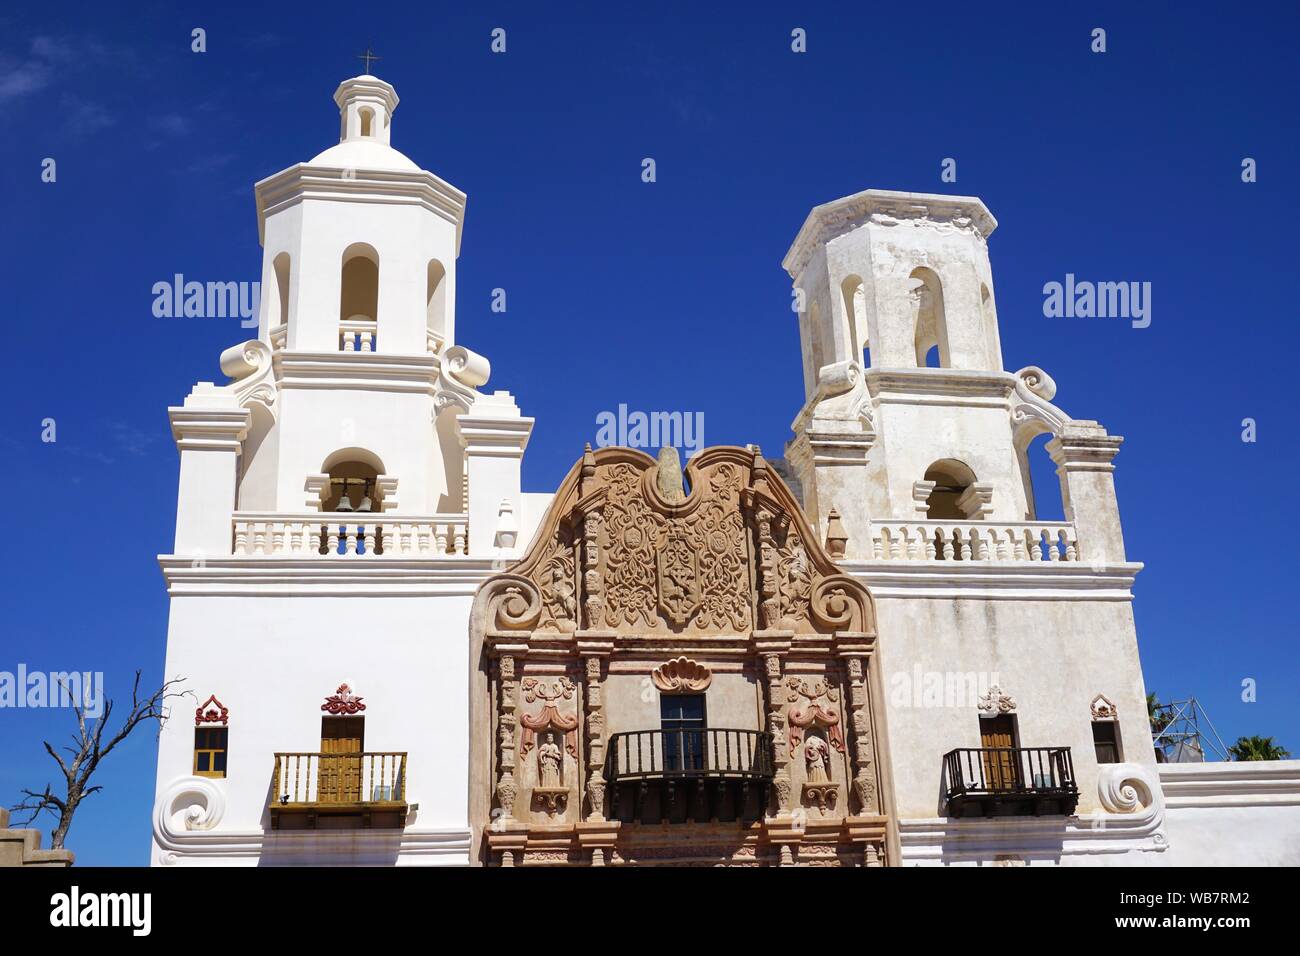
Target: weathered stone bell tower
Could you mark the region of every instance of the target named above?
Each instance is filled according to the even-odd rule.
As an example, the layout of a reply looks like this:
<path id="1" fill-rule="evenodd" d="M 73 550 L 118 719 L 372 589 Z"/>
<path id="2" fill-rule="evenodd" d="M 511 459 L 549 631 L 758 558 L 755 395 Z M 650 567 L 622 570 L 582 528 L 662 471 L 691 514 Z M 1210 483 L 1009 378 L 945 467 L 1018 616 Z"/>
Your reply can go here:
<path id="1" fill-rule="evenodd" d="M 997 222 L 978 198 L 868 190 L 812 209 L 782 264 L 795 283 L 806 398 L 787 449 L 812 523 L 844 568 L 869 587 L 878 602 L 881 660 L 902 859 L 994 861 L 1000 854 L 1024 861 L 1039 855 L 1162 849 L 1161 821 L 1129 588 L 1141 565 L 1126 562 L 1112 471 L 1121 440 L 1093 421 L 1076 420 L 1051 403 L 1056 383 L 1038 367 L 1004 371 L 987 241 Z M 1038 521 L 1026 450 L 1044 432 L 1061 480 L 1064 520 Z M 1023 811 L 1056 818 L 1048 828 L 1010 819 L 993 823 L 963 819 L 988 810 L 1010 817 Z M 1107 818 L 1111 843 L 1105 848 L 1077 818 L 1094 813 Z M 1140 807 L 1116 798 L 1130 785 L 1149 796 Z"/>

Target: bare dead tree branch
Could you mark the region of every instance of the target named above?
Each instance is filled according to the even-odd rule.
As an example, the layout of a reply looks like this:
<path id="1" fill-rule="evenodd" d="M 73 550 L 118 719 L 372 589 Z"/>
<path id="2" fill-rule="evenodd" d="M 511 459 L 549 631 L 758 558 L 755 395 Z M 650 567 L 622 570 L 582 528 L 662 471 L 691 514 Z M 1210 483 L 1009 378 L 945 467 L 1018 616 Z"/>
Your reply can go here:
<path id="1" fill-rule="evenodd" d="M 77 721 L 77 730 L 72 736 L 72 744 L 61 749 L 71 758 L 66 761 L 49 741 L 44 742 L 45 751 L 55 760 L 64 779 L 66 795 L 59 798 L 48 783 L 43 792 L 23 788 L 24 800 L 10 809 L 28 815 L 24 822 L 32 822 L 42 813 L 51 813 L 58 821 L 51 833 L 51 848 L 62 848 L 74 815 L 82 800 L 103 788 L 98 785 L 90 786 L 90 778 L 103 760 L 141 724 L 154 721 L 161 727 L 168 715 L 167 701 L 190 693 L 174 689 L 184 681 L 183 677 L 166 681 L 148 697 L 142 698 L 140 693 L 141 671 L 137 670 L 134 675 L 130 709 L 118 730 L 104 742 L 104 735 L 113 711 L 113 700 L 106 699 L 100 717 L 87 717 L 87 701 L 83 695 L 72 694 L 65 681 L 59 681 L 66 696 L 70 699 Z"/>

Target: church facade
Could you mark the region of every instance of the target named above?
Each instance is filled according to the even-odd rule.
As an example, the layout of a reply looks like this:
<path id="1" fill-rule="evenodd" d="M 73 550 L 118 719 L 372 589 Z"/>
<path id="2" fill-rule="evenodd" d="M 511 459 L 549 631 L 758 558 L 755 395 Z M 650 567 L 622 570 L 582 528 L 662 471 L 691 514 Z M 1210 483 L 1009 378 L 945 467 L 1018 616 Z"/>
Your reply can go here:
<path id="1" fill-rule="evenodd" d="M 196 710 L 174 713 L 161 732 L 151 860 L 156 865 L 1154 865 L 1300 862 L 1300 763 L 1159 765 L 1151 742 L 1131 597 L 1141 565 L 1126 556 L 1113 470 L 1122 439 L 1061 409 L 1046 371 L 1003 369 L 988 242 L 997 222 L 979 199 L 870 190 L 813 209 L 783 262 L 796 291 L 805 396 L 784 458 L 768 460 L 756 446 L 705 448 L 682 467 L 675 452 L 587 447 L 555 493 L 523 493 L 519 470 L 532 426 L 507 391 L 487 391 L 489 360 L 455 344 L 455 277 L 466 196 L 391 147 L 396 90 L 369 74 L 338 86 L 339 144 L 256 184 L 264 288 L 257 337 L 220 356 L 228 384 L 201 383 L 169 414 L 181 459 L 175 546 L 160 561 L 170 598 L 166 675 L 185 677 Z M 1038 521 L 1028 461 L 1029 444 L 1044 433 L 1060 478 L 1065 520 Z"/>

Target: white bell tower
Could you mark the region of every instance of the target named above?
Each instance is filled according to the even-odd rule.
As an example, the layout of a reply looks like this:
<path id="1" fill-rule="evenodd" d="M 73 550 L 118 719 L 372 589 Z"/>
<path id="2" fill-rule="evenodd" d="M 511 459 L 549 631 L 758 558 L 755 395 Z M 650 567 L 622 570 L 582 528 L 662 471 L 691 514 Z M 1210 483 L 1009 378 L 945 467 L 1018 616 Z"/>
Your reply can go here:
<path id="1" fill-rule="evenodd" d="M 455 278 L 466 196 L 392 147 L 392 124 L 399 97 L 390 84 L 369 74 L 342 81 L 334 95 L 340 117 L 340 142 L 255 184 L 258 226 L 264 252 L 257 338 L 229 348 L 220 359 L 229 384 L 198 383 L 182 405 L 169 410 L 181 461 L 174 551 L 160 557 L 171 600 L 166 673 L 185 677 L 198 700 L 216 699 L 191 723 L 168 722 L 160 743 L 154 862 L 467 863 L 468 615 L 473 592 L 492 567 L 526 545 L 544 506 L 520 492 L 520 465 L 534 420 L 523 417 L 508 392 L 485 393 L 489 362 L 455 343 Z"/>

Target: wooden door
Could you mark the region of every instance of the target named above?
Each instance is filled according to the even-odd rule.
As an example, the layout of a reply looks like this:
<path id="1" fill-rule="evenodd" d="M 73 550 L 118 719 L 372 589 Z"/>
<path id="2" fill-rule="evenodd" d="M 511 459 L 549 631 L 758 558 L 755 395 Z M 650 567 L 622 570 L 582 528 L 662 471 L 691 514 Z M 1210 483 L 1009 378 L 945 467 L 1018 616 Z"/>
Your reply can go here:
<path id="1" fill-rule="evenodd" d="M 362 754 L 364 743 L 364 717 L 324 717 L 322 721 L 320 762 L 318 780 L 318 803 L 354 803 L 362 800 Z"/>
<path id="2" fill-rule="evenodd" d="M 1016 745 L 1015 721 L 1013 715 L 1000 715 L 995 717 L 980 718 L 981 746 L 985 751 L 983 755 L 985 788 L 992 791 L 1016 790 L 1019 764 L 1013 749 Z"/>

